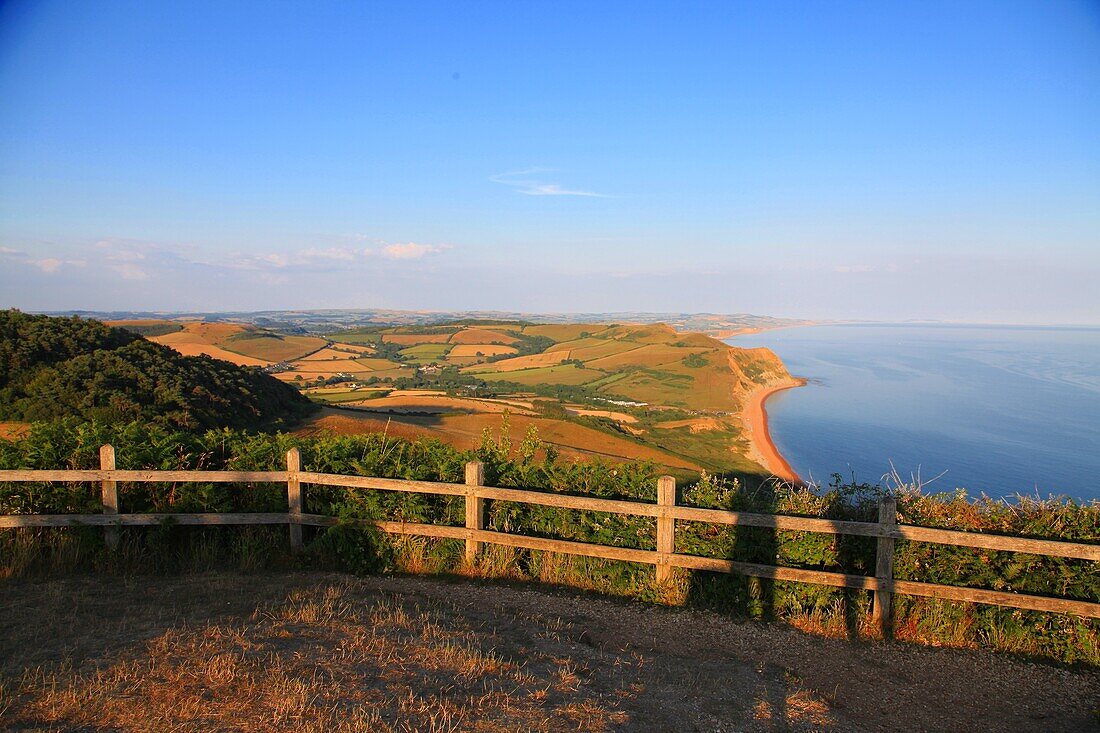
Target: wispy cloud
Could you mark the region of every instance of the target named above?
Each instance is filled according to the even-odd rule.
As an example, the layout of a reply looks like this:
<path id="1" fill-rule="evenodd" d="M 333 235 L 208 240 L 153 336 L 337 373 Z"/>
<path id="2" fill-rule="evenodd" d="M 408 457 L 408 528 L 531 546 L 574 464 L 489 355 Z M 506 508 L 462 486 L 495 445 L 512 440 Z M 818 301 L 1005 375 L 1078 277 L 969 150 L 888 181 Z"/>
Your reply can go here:
<path id="1" fill-rule="evenodd" d="M 542 174 L 554 172 L 552 169 L 536 168 L 530 168 L 524 170 L 497 174 L 490 177 L 490 181 L 511 187 L 520 193 L 533 196 L 569 196 L 607 198 L 608 195 L 591 191 L 564 188 L 559 184 L 546 181 Z"/>
<path id="2" fill-rule="evenodd" d="M 136 281 L 146 280 L 150 277 L 148 271 L 140 266 L 129 262 L 124 262 L 112 266 L 112 268 L 122 279 Z"/>
<path id="3" fill-rule="evenodd" d="M 0 256 L 4 259 L 35 268 L 46 274 L 55 274 L 65 266 L 80 267 L 86 266 L 87 261 L 79 259 L 68 259 L 53 257 L 36 258 L 24 251 L 5 246 L 0 248 Z"/>
<path id="4" fill-rule="evenodd" d="M 441 252 L 450 247 L 446 245 L 432 245 L 410 242 L 386 245 L 376 252 L 384 258 L 396 260 L 418 260 L 428 255 Z"/>
<path id="5" fill-rule="evenodd" d="M 232 269 L 270 272 L 289 269 L 308 269 L 314 271 L 329 271 L 344 270 L 375 258 L 402 261 L 418 260 L 451 249 L 451 245 L 410 242 L 398 243 L 386 243 L 375 240 L 377 246 L 343 246 L 258 253 L 239 253 L 221 261 L 212 261 L 203 263 L 213 267 L 226 267 Z"/>

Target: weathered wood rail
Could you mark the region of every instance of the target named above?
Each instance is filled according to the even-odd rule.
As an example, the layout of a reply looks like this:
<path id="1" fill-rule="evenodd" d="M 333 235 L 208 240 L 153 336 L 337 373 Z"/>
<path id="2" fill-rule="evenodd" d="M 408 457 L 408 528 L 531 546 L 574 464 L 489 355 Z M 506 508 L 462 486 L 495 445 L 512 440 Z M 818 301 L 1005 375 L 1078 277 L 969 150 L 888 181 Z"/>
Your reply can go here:
<path id="1" fill-rule="evenodd" d="M 102 514 L 0 515 L 0 528 L 104 526 L 107 546 L 117 546 L 121 526 L 147 526 L 169 521 L 181 525 L 242 525 L 287 524 L 293 553 L 303 549 L 302 526 L 326 527 L 341 522 L 334 517 L 305 513 L 304 486 L 315 485 L 465 497 L 465 526 L 446 526 L 379 520 L 360 520 L 388 533 L 465 540 L 466 558 L 472 562 L 485 544 L 655 565 L 657 582 L 668 582 L 675 568 L 739 574 L 762 578 L 872 591 L 874 620 L 883 633 L 890 632 L 893 593 L 1100 618 L 1100 603 L 1087 601 L 901 580 L 893 578 L 894 541 L 905 540 L 1100 562 L 1100 545 L 987 534 L 898 524 L 894 499 L 882 500 L 877 523 L 755 513 L 676 506 L 675 480 L 667 475 L 659 478 L 657 504 L 485 486 L 483 465 L 474 461 L 466 465 L 465 483 L 432 482 L 331 474 L 303 471 L 297 448 L 288 451 L 285 471 L 116 470 L 113 446 L 102 446 L 100 470 L 0 470 L 0 482 L 100 482 Z M 777 566 L 675 553 L 676 521 L 701 522 L 877 538 L 876 574 L 867 576 Z M 486 529 L 488 500 L 512 502 L 656 518 L 656 550 L 642 550 L 514 534 Z M 286 483 L 289 509 L 284 513 L 119 513 L 118 484 L 137 482 Z"/>

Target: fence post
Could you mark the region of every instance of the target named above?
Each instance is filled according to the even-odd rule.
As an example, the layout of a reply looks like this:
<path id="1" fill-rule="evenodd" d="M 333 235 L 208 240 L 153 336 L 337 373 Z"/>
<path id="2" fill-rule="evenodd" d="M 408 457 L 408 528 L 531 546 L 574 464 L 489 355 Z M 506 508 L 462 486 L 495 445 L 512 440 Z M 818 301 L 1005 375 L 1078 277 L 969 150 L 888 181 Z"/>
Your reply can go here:
<path id="1" fill-rule="evenodd" d="M 881 587 L 873 593 L 873 620 L 883 638 L 889 638 L 892 632 L 892 622 L 891 617 L 894 553 L 895 540 L 891 537 L 880 536 L 877 541 L 876 575 Z M 896 500 L 892 497 L 884 497 L 879 504 L 879 526 L 884 533 L 892 531 L 897 524 Z"/>
<path id="2" fill-rule="evenodd" d="M 465 520 L 466 528 L 472 530 L 483 530 L 486 525 L 486 500 L 477 496 L 472 489 L 468 489 L 465 499 Z M 469 487 L 484 486 L 484 463 L 477 461 L 470 461 L 465 466 L 465 484 Z M 466 539 L 465 553 L 466 563 L 472 564 L 481 548 L 482 543 L 470 538 Z"/>
<path id="3" fill-rule="evenodd" d="M 664 514 L 657 517 L 657 547 L 658 559 L 656 567 L 656 582 L 661 583 L 668 582 L 672 577 L 673 569 L 667 556 L 675 552 L 675 542 L 674 538 L 675 526 L 675 521 L 673 517 Z M 676 496 L 676 486 L 675 477 L 665 475 L 658 478 L 657 495 L 658 505 L 663 508 L 670 508 L 675 506 Z"/>
<path id="4" fill-rule="evenodd" d="M 116 482 L 112 480 L 102 480 L 101 485 L 101 501 L 103 513 L 107 515 L 117 515 L 119 511 L 119 501 Z M 106 444 L 100 447 L 100 470 L 111 471 L 116 470 L 116 456 L 114 447 L 110 444 Z M 108 548 L 114 549 L 118 547 L 120 539 L 120 530 L 118 526 L 105 526 L 105 543 Z"/>
<path id="5" fill-rule="evenodd" d="M 301 486 L 298 474 L 301 469 L 300 451 L 296 448 L 291 448 L 286 455 L 288 503 L 288 520 L 290 544 L 292 554 L 299 554 L 303 547 L 303 536 L 301 520 L 301 515 L 303 511 L 303 500 Z"/>

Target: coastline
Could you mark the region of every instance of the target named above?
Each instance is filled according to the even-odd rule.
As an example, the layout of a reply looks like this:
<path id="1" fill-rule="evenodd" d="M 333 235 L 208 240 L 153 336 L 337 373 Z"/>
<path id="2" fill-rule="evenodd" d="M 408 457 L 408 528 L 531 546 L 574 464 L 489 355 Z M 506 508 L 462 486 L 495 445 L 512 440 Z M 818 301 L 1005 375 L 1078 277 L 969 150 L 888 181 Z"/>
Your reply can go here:
<path id="1" fill-rule="evenodd" d="M 807 380 L 793 377 L 781 382 L 758 388 L 748 395 L 742 413 L 743 427 L 749 439 L 750 457 L 775 476 L 785 481 L 801 484 L 801 480 L 776 447 L 769 433 L 766 405 L 767 399 L 778 392 L 805 385 Z"/>

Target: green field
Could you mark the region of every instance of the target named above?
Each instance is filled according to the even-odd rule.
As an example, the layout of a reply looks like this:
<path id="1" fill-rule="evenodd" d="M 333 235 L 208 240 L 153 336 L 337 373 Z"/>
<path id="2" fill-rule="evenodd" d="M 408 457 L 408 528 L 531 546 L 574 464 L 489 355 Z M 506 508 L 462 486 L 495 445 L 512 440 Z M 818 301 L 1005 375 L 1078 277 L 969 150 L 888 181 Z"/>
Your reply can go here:
<path id="1" fill-rule="evenodd" d="M 428 363 L 442 360 L 449 351 L 453 348 L 453 344 L 443 343 L 425 343 L 415 345 L 401 350 L 401 355 L 411 361 L 422 363 Z"/>
<path id="2" fill-rule="evenodd" d="M 498 381 L 511 382 L 523 385 L 553 384 L 568 385 L 579 385 L 594 381 L 607 375 L 603 372 L 593 369 L 583 369 L 573 364 L 568 364 L 506 372 L 491 372 L 477 373 L 477 377 L 486 381 Z"/>

